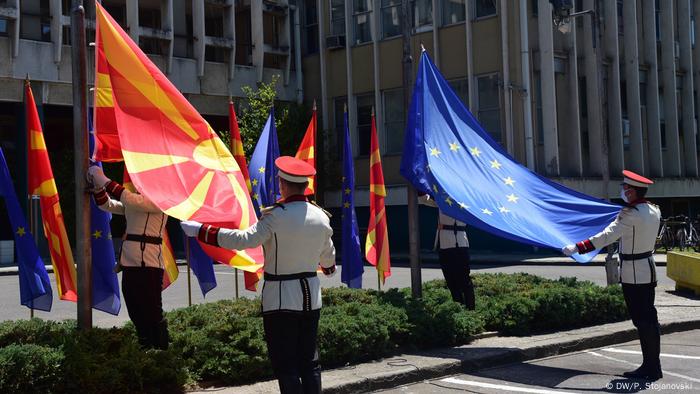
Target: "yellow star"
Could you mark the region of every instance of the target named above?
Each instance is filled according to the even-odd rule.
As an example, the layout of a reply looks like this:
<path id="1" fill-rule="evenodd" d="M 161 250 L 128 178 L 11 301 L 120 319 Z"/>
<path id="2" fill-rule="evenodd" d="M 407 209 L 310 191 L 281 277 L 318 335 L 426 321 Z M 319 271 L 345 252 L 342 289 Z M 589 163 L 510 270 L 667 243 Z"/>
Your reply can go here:
<path id="1" fill-rule="evenodd" d="M 470 148 L 470 153 L 474 156 L 478 157 L 481 153 L 481 151 L 477 148 L 479 147 L 472 147 L 474 148 Z"/>
<path id="2" fill-rule="evenodd" d="M 453 202 L 450 197 L 447 197 L 445 200 L 446 203 L 450 206 L 454 205 L 453 204 Z"/>
<path id="3" fill-rule="evenodd" d="M 492 212 L 488 209 L 484 208 L 486 209 L 482 209 L 482 213 L 489 215 L 491 215 L 494 213 Z"/>
<path id="4" fill-rule="evenodd" d="M 342 183 L 343 182 L 347 179 L 346 178 L 344 175 L 341 179 Z"/>
<path id="5" fill-rule="evenodd" d="M 510 177 L 506 177 L 508 178 L 503 178 L 504 183 L 509 186 L 514 187 L 515 180 L 514 180 Z"/>
<path id="6" fill-rule="evenodd" d="M 436 185 L 434 183 L 433 188 L 434 192 L 437 193 L 438 193 L 438 189 Z"/>
<path id="7" fill-rule="evenodd" d="M 500 163 L 495 159 L 489 163 L 491 163 L 491 168 L 495 168 L 495 169 L 499 170 L 502 165 L 501 163 Z"/>
<path id="8" fill-rule="evenodd" d="M 258 186 L 256 185 L 260 182 L 258 180 L 254 178 L 251 182 L 252 186 Z"/>
<path id="9" fill-rule="evenodd" d="M 467 209 L 470 207 L 468 206 L 462 202 L 458 202 L 458 206 L 459 205 L 461 209 Z"/>
<path id="10" fill-rule="evenodd" d="M 348 208 L 350 207 L 350 203 L 348 202 L 346 202 L 343 204 L 344 208 Z"/>
<path id="11" fill-rule="evenodd" d="M 453 142 L 455 143 L 449 143 L 451 152 L 452 151 L 456 151 L 455 152 L 459 150 L 460 148 L 458 144 L 459 143 Z"/>
<path id="12" fill-rule="evenodd" d="M 351 189 L 347 188 L 344 190 L 344 191 L 346 195 L 349 195 L 351 193 Z"/>
<path id="13" fill-rule="evenodd" d="M 264 167 L 260 167 L 258 170 L 259 173 L 264 174 L 265 172 L 265 167 L 263 166 Z"/>
<path id="14" fill-rule="evenodd" d="M 18 227 L 16 234 L 21 237 L 25 235 L 26 233 L 24 227 Z"/>
<path id="15" fill-rule="evenodd" d="M 517 203 L 517 200 L 520 198 L 514 195 L 515 194 L 511 194 L 507 196 L 509 202 Z"/>
<path id="16" fill-rule="evenodd" d="M 499 211 L 502 213 L 507 213 L 511 211 L 504 207 L 499 207 Z"/>
<path id="17" fill-rule="evenodd" d="M 259 195 L 260 194 L 257 193 L 253 194 L 253 198 L 254 200 L 258 200 L 259 202 Z"/>
<path id="18" fill-rule="evenodd" d="M 431 148 L 430 151 L 430 155 L 433 156 L 438 157 L 441 152 L 436 148 Z"/>
<path id="19" fill-rule="evenodd" d="M 102 232 L 101 230 L 97 230 L 91 235 L 96 239 L 101 238 L 102 236 Z"/>

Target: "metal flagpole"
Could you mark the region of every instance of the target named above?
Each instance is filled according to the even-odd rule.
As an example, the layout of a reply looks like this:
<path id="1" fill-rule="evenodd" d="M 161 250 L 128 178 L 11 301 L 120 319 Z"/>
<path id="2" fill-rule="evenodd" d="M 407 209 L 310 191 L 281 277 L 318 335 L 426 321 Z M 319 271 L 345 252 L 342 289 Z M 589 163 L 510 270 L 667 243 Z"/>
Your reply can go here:
<path id="1" fill-rule="evenodd" d="M 90 233 L 90 217 L 89 198 L 85 176 L 88 165 L 87 95 L 87 50 L 85 26 L 85 11 L 82 0 L 73 0 L 71 10 L 71 45 L 72 67 L 73 115 L 74 163 L 76 217 L 76 246 L 74 255 L 77 268 L 78 301 L 77 305 L 78 327 L 84 330 L 92 328 L 92 315 L 91 250 L 89 241 Z"/>
<path id="2" fill-rule="evenodd" d="M 407 186 L 408 221 L 409 243 L 409 251 L 411 274 L 411 282 L 412 296 L 419 299 L 422 295 L 422 286 L 420 261 L 418 212 L 417 195 L 415 190 L 410 183 Z M 410 104 L 410 94 L 412 82 L 413 62 L 411 54 L 411 8 L 408 0 L 402 0 L 403 40 L 403 65 L 402 72 L 403 76 L 404 114 L 407 117 Z"/>
<path id="3" fill-rule="evenodd" d="M 234 268 L 235 292 L 235 299 L 239 299 L 239 282 L 238 278 L 239 270 L 236 268 Z M 233 136 L 232 134 L 233 130 L 229 130 L 230 142 L 230 150 L 232 155 L 234 154 L 235 150 L 235 141 L 233 140 Z M 229 105 L 233 104 L 231 95 L 229 95 Z"/>
<path id="4" fill-rule="evenodd" d="M 188 306 L 192 306 L 192 300 L 191 281 L 190 258 L 190 252 L 189 237 L 185 236 L 185 242 L 187 269 L 187 278 L 188 300 Z"/>
<path id="5" fill-rule="evenodd" d="M 377 281 L 378 291 L 381 291 L 381 273 L 377 268 Z"/>
<path id="6" fill-rule="evenodd" d="M 30 230 L 35 241 L 35 244 L 38 245 L 38 238 L 36 230 L 37 226 L 35 222 L 36 214 L 34 211 L 35 207 L 34 200 L 35 200 L 32 195 L 28 195 L 28 204 L 29 222 Z M 30 319 L 34 318 L 34 308 L 30 305 Z"/>

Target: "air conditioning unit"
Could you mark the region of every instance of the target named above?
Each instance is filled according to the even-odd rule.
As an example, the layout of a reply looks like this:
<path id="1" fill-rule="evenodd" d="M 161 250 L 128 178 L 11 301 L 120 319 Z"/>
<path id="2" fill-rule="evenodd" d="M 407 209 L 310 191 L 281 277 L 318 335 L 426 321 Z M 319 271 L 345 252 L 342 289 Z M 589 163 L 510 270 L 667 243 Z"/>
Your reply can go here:
<path id="1" fill-rule="evenodd" d="M 334 35 L 330 36 L 326 36 L 326 48 L 331 50 L 336 49 L 345 48 L 346 44 L 345 36 L 343 35 Z"/>

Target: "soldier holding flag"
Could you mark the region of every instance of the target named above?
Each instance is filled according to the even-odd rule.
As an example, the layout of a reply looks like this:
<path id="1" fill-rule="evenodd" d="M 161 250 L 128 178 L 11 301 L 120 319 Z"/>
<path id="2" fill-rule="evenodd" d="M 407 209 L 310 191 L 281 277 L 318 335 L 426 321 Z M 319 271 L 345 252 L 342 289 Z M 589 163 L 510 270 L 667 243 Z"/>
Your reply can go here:
<path id="1" fill-rule="evenodd" d="M 263 245 L 265 254 L 264 271 L 265 282 L 262 293 L 262 308 L 265 333 L 269 356 L 282 393 L 321 393 L 321 377 L 317 346 L 317 335 L 321 304 L 320 282 L 316 270 L 320 262 L 324 274 L 331 275 L 335 272 L 335 249 L 331 240 L 332 232 L 329 217 L 325 211 L 308 200 L 304 193 L 308 185 L 308 178 L 316 174 L 314 167 L 301 160 L 287 156 L 283 156 L 274 161 L 279 171 L 279 187 L 282 197 L 281 201 L 263 210 L 261 220 L 246 230 L 225 229 L 193 221 L 185 221 L 180 224 L 186 234 L 208 244 L 238 250 Z"/>

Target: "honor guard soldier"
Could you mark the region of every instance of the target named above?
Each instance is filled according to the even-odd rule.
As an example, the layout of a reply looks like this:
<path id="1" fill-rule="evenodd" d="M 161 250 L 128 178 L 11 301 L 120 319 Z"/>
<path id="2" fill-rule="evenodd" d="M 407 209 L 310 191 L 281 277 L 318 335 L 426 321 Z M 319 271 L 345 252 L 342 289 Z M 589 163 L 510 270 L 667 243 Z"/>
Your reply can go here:
<path id="1" fill-rule="evenodd" d="M 439 211 L 438 225 L 434 247 L 438 248 L 440 266 L 451 294 L 454 301 L 463 304 L 467 309 L 475 310 L 475 297 L 473 284 L 470 275 L 470 258 L 466 224 L 451 217 Z M 436 203 L 428 194 L 419 196 L 420 203 L 433 207 L 438 207 Z"/>
<path id="2" fill-rule="evenodd" d="M 321 377 L 317 346 L 317 335 L 321 304 L 320 282 L 316 272 L 320 262 L 323 274 L 332 275 L 335 271 L 335 249 L 331 240 L 332 232 L 328 213 L 308 200 L 304 195 L 309 179 L 316 171 L 311 165 L 295 158 L 284 156 L 276 159 L 275 164 L 279 170 L 279 183 L 282 200 L 274 205 L 263 210 L 262 216 L 256 224 L 245 230 L 226 229 L 190 221 L 181 222 L 181 226 L 188 236 L 197 236 L 200 241 L 224 248 L 240 250 L 264 245 L 264 284 L 262 292 L 262 307 L 264 327 L 269 356 L 282 393 L 321 393 Z"/>
<path id="3" fill-rule="evenodd" d="M 107 178 L 99 166 L 91 166 L 88 171 L 88 181 L 95 188 L 93 196 L 99 208 L 113 214 L 125 215 L 126 221 L 126 236 L 120 252 L 118 267 L 122 272 L 122 290 L 129 316 L 135 326 L 140 344 L 145 347 L 167 349 L 169 338 L 166 321 L 163 316 L 161 291 L 164 272 L 164 263 L 162 255 L 162 235 L 167 222 L 167 217 L 156 205 L 143 195 L 126 190 L 123 186 Z"/>
<path id="4" fill-rule="evenodd" d="M 563 248 L 562 252 L 568 256 L 575 253 L 584 254 L 611 244 L 619 239 L 620 275 L 624 297 L 631 318 L 638 331 L 643 357 L 643 363 L 638 369 L 624 373 L 625 377 L 647 379 L 653 381 L 663 378 L 660 362 L 660 329 L 654 302 L 657 279 L 653 253 L 660 222 L 660 208 L 644 199 L 652 181 L 631 171 L 623 171 L 624 180 L 621 186 L 620 196 L 626 204 L 615 220 L 602 231 L 588 239 Z"/>

